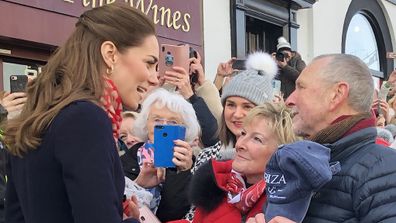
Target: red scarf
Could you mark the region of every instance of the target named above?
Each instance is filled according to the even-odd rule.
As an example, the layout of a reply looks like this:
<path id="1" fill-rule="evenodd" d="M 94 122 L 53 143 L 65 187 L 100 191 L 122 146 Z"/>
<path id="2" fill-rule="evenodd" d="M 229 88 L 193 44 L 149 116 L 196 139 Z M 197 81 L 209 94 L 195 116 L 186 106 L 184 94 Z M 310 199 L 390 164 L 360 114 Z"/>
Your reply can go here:
<path id="1" fill-rule="evenodd" d="M 249 188 L 246 188 L 244 181 L 241 175 L 233 170 L 230 175 L 226 182 L 226 188 L 228 192 L 228 203 L 230 203 L 240 210 L 241 213 L 244 214 L 248 213 L 251 208 L 253 207 L 263 194 L 265 190 L 266 182 L 265 184 L 264 178 L 255 184 L 250 186 Z"/>
<path id="2" fill-rule="evenodd" d="M 105 77 L 104 79 L 105 81 L 105 86 L 103 94 L 100 100 L 102 108 L 104 109 L 111 121 L 112 122 L 113 136 L 116 142 L 118 142 L 117 141 L 119 137 L 119 131 L 122 119 L 121 113 L 122 111 L 122 101 L 117 89 L 113 82 L 109 79 Z"/>

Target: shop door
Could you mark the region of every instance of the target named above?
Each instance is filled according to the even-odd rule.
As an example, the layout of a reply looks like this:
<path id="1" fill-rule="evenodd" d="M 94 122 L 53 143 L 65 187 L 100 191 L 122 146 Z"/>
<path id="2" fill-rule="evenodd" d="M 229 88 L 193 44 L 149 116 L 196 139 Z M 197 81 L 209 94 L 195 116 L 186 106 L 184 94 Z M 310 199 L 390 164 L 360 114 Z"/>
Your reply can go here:
<path id="1" fill-rule="evenodd" d="M 277 39 L 282 35 L 283 31 L 283 27 L 279 26 L 254 18 L 255 17 L 246 16 L 246 36 L 245 40 L 246 44 L 246 55 L 256 51 L 263 51 L 268 53 L 272 53 L 276 51 Z"/>

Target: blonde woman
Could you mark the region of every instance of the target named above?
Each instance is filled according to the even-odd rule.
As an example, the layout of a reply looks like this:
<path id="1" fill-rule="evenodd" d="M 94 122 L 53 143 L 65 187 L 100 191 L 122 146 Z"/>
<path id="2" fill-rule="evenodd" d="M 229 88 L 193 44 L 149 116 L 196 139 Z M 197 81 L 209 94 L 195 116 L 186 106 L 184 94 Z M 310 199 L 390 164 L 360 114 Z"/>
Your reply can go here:
<path id="1" fill-rule="evenodd" d="M 265 168 L 272 155 L 277 149 L 279 145 L 295 142 L 297 139 L 293 132 L 291 113 L 283 104 L 265 103 L 264 104 L 253 108 L 248 114 L 244 120 L 240 135 L 235 145 L 236 152 L 234 160 L 224 161 L 218 161 L 214 159 L 203 165 L 196 171 L 191 180 L 190 197 L 192 202 L 196 207 L 192 223 L 209 222 L 215 223 L 230 222 L 243 222 L 248 218 L 253 217 L 262 212 L 262 208 L 266 200 L 264 174 Z M 188 220 L 181 220 L 175 222 L 188 222 Z"/>

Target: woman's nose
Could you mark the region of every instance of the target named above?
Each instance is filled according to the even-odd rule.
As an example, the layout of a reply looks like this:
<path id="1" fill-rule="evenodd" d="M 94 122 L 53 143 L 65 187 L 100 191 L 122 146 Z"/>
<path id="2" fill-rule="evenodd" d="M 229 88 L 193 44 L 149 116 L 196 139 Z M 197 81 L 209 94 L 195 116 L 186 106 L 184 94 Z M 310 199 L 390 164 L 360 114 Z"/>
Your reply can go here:
<path id="1" fill-rule="evenodd" d="M 149 82 L 151 86 L 158 86 L 159 84 L 159 76 L 157 71 L 155 72 L 150 74 L 148 81 Z"/>
<path id="2" fill-rule="evenodd" d="M 235 111 L 234 116 L 237 118 L 243 118 L 244 116 L 245 111 L 241 108 L 239 107 L 237 107 Z"/>
<path id="3" fill-rule="evenodd" d="M 237 141 L 235 147 L 236 150 L 245 150 L 246 148 L 246 137 L 244 136 L 240 136 Z"/>

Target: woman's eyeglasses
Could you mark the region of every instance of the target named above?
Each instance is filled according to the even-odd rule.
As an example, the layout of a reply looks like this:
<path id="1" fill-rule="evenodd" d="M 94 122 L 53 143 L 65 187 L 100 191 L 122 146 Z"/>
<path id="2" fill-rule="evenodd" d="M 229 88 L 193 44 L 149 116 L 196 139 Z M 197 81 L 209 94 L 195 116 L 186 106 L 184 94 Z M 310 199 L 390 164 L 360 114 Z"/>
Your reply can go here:
<path id="1" fill-rule="evenodd" d="M 167 120 L 169 119 L 161 118 L 153 118 L 152 121 L 153 121 L 155 125 L 179 125 L 183 124 L 183 123 L 177 120 L 173 119 Z"/>

